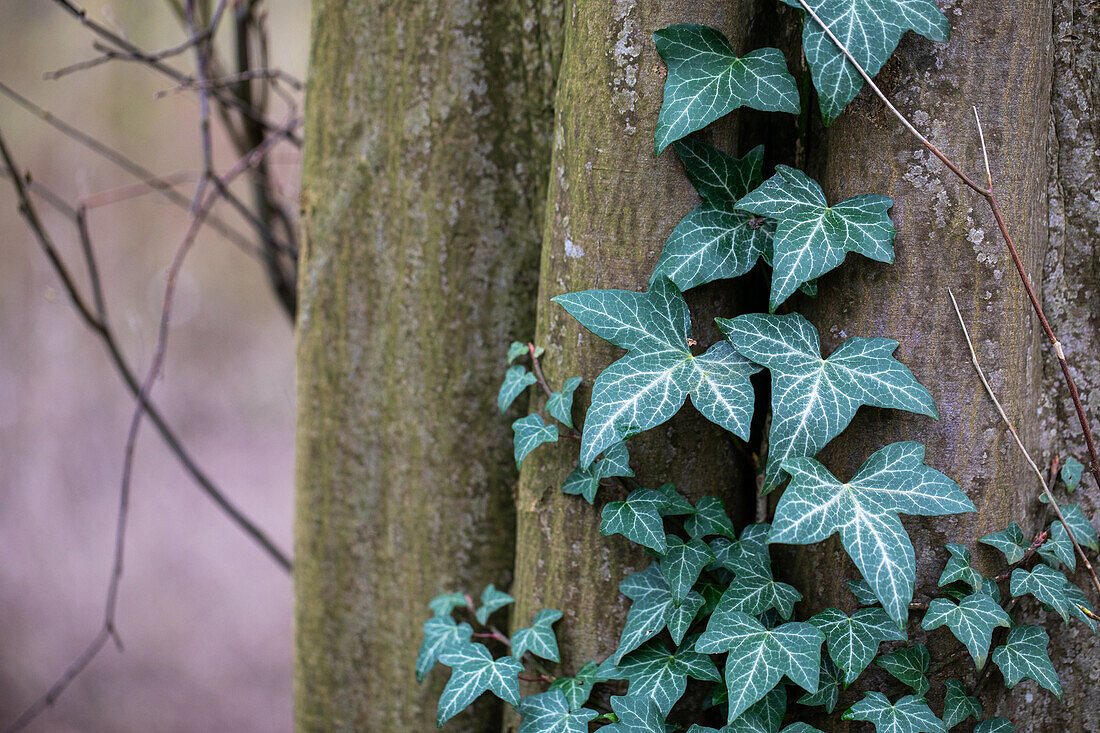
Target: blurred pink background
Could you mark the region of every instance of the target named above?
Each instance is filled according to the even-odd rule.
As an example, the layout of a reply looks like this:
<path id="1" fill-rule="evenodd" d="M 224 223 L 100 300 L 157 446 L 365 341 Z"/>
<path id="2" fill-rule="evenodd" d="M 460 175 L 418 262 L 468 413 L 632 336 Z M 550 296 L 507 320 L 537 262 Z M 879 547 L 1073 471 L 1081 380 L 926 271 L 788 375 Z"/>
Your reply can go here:
<path id="1" fill-rule="evenodd" d="M 110 566 L 124 445 L 133 403 L 97 339 L 80 321 L 19 214 L 10 181 L 0 178 L 0 728 L 45 690 L 99 630 Z M 204 497 L 146 422 L 138 443 L 129 534 L 117 621 L 126 651 L 109 646 L 29 731 L 285 731 L 291 728 L 291 579 Z M 270 292 L 259 263 L 208 230 L 198 241 L 180 280 L 165 369 L 152 397 L 209 475 L 288 553 L 291 547 L 294 390 L 292 329 Z M 69 15 L 47 0 L 5 0 L 0 32 L 0 81 L 161 175 L 200 170 L 196 97 L 188 92 L 154 98 L 172 83 L 135 64 L 116 62 L 47 82 L 43 73 L 92 57 L 91 36 Z M 167 265 L 187 229 L 187 214 L 153 193 L 90 211 L 91 230 L 100 258 L 109 311 L 130 360 L 142 375 L 152 355 Z M 0 96 L 0 127 L 18 163 L 69 201 L 134 183 L 133 179 Z M 87 5 L 90 17 L 119 29 L 138 46 L 154 51 L 186 37 L 164 3 L 148 0 L 101 3 Z M 304 78 L 308 28 L 308 3 L 291 0 L 267 1 L 273 65 Z M 39 210 L 86 287 L 74 228 L 39 201 Z M 281 144 L 271 155 L 281 196 L 296 199 L 299 153 Z M 222 140 L 217 161 L 224 171 L 236 157 Z M 194 60 L 187 54 L 174 65 L 189 71 Z M 188 179 L 178 190 L 190 197 L 195 182 Z M 231 221 L 232 213 L 223 203 L 217 211 Z"/>

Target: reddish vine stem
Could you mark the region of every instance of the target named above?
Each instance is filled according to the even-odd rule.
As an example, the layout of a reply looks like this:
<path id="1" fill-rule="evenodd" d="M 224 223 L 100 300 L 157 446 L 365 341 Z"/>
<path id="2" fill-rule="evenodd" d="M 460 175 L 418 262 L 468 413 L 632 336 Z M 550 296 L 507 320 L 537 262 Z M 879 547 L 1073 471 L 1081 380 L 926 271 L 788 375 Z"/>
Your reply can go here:
<path id="1" fill-rule="evenodd" d="M 990 208 L 999 230 L 1006 243 L 1015 267 L 1033 308 L 1051 345 L 1058 360 L 1079 420 L 1081 425 L 1091 462 L 1091 472 L 1100 490 L 1100 460 L 1089 421 L 1062 347 L 1047 319 L 1009 232 L 994 191 L 992 179 L 988 166 L 988 157 L 985 153 L 984 134 L 979 123 L 979 132 L 982 136 L 983 154 L 986 158 L 988 187 L 982 187 L 963 173 L 961 169 L 916 129 L 914 125 L 895 107 L 844 45 L 805 0 L 797 0 L 805 12 L 822 28 L 824 32 L 853 66 L 865 82 L 909 132 L 913 135 L 955 175 L 965 184 L 985 199 Z"/>

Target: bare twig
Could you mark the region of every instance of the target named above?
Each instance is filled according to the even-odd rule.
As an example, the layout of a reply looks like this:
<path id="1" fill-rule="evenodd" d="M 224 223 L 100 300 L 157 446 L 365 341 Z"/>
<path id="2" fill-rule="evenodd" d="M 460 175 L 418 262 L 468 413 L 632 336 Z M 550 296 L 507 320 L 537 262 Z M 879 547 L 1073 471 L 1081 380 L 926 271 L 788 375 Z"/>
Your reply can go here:
<path id="1" fill-rule="evenodd" d="M 1089 421 L 1067 362 L 1062 345 L 1053 332 L 1035 292 L 1006 224 L 993 188 L 991 175 L 989 175 L 989 187 L 985 188 L 976 183 L 964 174 L 957 165 L 921 134 L 909 120 L 895 107 L 844 45 L 826 24 L 804 0 L 797 0 L 807 14 L 809 14 L 852 65 L 872 90 L 903 125 L 910 132 L 952 172 L 964 183 L 985 199 L 992 213 L 1027 295 L 1058 360 L 1080 423 L 1090 456 L 1092 474 L 1100 490 L 1100 460 Z M 979 131 L 983 139 L 984 152 L 984 133 L 981 133 L 979 120 Z"/>
<path id="2" fill-rule="evenodd" d="M 977 355 L 953 293 L 949 290 L 949 294 L 969 348 L 973 365 L 984 387 L 994 404 L 1000 416 L 1026 460 L 1036 475 L 1050 506 L 1064 528 L 1078 555 L 1082 561 L 1099 595 L 1100 593 L 1100 580 L 1064 517 L 1042 472 L 1031 457 L 992 389 L 980 365 Z"/>

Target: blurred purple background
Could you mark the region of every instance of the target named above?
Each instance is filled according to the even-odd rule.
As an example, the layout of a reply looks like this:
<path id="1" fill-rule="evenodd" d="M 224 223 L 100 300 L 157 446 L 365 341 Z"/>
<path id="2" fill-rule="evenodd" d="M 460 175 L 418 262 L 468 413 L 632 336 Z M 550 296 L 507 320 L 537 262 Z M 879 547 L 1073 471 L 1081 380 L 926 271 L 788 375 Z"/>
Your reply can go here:
<path id="1" fill-rule="evenodd" d="M 110 566 L 124 445 L 133 403 L 96 337 L 79 322 L 63 290 L 19 215 L 9 180 L 0 179 L 0 728 L 45 690 L 99 630 Z M 29 731 L 284 731 L 291 727 L 291 579 L 202 495 L 147 422 L 138 443 L 129 534 L 117 621 L 126 651 L 109 646 Z M 179 286 L 164 374 L 155 387 L 153 399 L 210 476 L 289 553 L 291 546 L 294 393 L 292 329 L 270 292 L 259 263 L 210 231 L 204 233 L 187 261 Z M 42 73 L 93 57 L 90 34 L 48 0 L 6 0 L 0 28 L 0 81 L 163 176 L 184 171 L 179 190 L 190 197 L 200 162 L 196 96 L 185 92 L 155 98 L 172 83 L 135 64 L 116 62 L 47 82 Z M 152 355 L 167 266 L 188 225 L 187 214 L 153 193 L 90 210 L 91 231 L 101 262 L 109 310 L 129 360 L 144 374 Z M 0 128 L 20 165 L 69 201 L 134 184 L 134 180 L 0 96 Z M 163 1 L 132 1 L 87 6 L 90 16 L 117 29 L 149 51 L 177 43 L 186 36 Z M 273 65 L 304 78 L 308 28 L 308 2 L 266 1 Z M 271 156 L 280 195 L 292 202 L 297 196 L 298 151 L 281 144 Z M 44 219 L 85 286 L 74 227 L 40 203 Z M 226 169 L 236 156 L 220 143 L 219 166 Z M 218 212 L 232 221 L 230 209 L 220 204 Z M 190 69 L 189 54 L 176 65 Z"/>

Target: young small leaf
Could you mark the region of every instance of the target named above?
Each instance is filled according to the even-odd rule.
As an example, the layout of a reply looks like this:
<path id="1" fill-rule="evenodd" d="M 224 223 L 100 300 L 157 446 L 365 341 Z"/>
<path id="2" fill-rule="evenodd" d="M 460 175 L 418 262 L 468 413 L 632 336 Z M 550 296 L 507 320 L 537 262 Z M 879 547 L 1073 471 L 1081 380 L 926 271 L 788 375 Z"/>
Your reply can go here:
<path id="1" fill-rule="evenodd" d="M 774 580 L 769 565 L 758 565 L 753 567 L 747 567 L 738 572 L 722 596 L 715 613 L 735 611 L 758 616 L 774 608 L 783 620 L 789 620 L 793 614 L 794 605 L 802 599 L 802 594 L 792 586 Z"/>
<path id="2" fill-rule="evenodd" d="M 757 49 L 739 58 L 733 51 L 726 37 L 714 28 L 692 24 L 681 24 L 658 30 L 653 36 L 658 51 L 668 68 L 663 101 L 656 126 L 655 149 L 658 154 L 672 142 L 702 128 L 739 107 L 746 106 L 759 110 L 797 113 L 800 109 L 797 87 L 781 52 L 773 48 Z"/>
<path id="3" fill-rule="evenodd" d="M 907 637 L 895 625 L 882 608 L 859 609 L 850 617 L 836 609 L 826 609 L 807 620 L 825 634 L 830 658 L 845 672 L 844 681 L 846 685 L 855 681 L 871 662 L 877 653 L 880 644 L 885 641 L 904 641 Z"/>
<path id="4" fill-rule="evenodd" d="M 607 681 L 608 678 L 598 674 L 599 664 L 593 661 L 589 661 L 572 677 L 558 677 L 550 685 L 549 690 L 560 690 L 565 696 L 570 710 L 578 710 L 586 703 L 595 684 L 601 682 Z"/>
<path id="5" fill-rule="evenodd" d="M 703 569 L 714 561 L 714 556 L 709 546 L 699 539 L 692 539 L 686 544 L 676 535 L 667 535 L 666 540 L 667 550 L 660 562 L 661 570 L 670 587 L 674 601 L 679 604 L 691 590 Z"/>
<path id="6" fill-rule="evenodd" d="M 981 718 L 983 711 L 981 703 L 978 698 L 968 695 L 965 687 L 959 680 L 949 679 L 945 681 L 946 691 L 942 720 L 946 728 L 950 729 L 972 716 L 977 720 Z"/>
<path id="7" fill-rule="evenodd" d="M 1075 491 L 1081 480 L 1084 467 L 1076 458 L 1068 457 L 1061 470 L 1061 477 L 1066 487 L 1067 491 L 1071 493 Z"/>
<path id="8" fill-rule="evenodd" d="M 1095 632 L 1097 628 L 1096 621 L 1085 611 L 1092 612 L 1092 607 L 1082 590 L 1072 583 L 1067 580 L 1065 588 L 1066 595 L 1069 602 L 1069 611 L 1070 615 L 1076 618 L 1088 626 L 1091 630 Z"/>
<path id="9" fill-rule="evenodd" d="M 510 367 L 506 372 L 504 380 L 498 394 L 497 403 L 501 413 L 505 412 L 517 397 L 529 386 L 537 381 L 536 376 L 520 365 Z"/>
<path id="10" fill-rule="evenodd" d="M 896 232 L 887 212 L 894 203 L 889 197 L 878 195 L 860 195 L 829 206 L 821 187 L 803 172 L 780 164 L 771 178 L 737 202 L 737 208 L 761 216 L 775 218 L 778 222 L 773 242 L 770 308 L 773 312 L 804 283 L 815 279 L 840 265 L 850 251 L 877 261 L 892 263 L 894 255 L 892 246 Z"/>
<path id="11" fill-rule="evenodd" d="M 909 369 L 890 356 L 899 344 L 889 339 L 852 337 L 847 340 L 826 359 L 822 359 L 817 329 L 800 314 L 781 315 L 750 314 L 731 319 L 716 319 L 719 326 L 738 354 L 772 371 L 772 417 L 764 490 L 770 493 L 782 480 L 781 464 L 788 459 L 813 456 L 848 425 L 861 405 L 900 409 L 938 418 L 931 394 L 915 380 Z"/>
<path id="12" fill-rule="evenodd" d="M 424 639 L 419 650 L 415 665 L 415 671 L 417 682 L 421 682 L 443 653 L 451 648 L 470 641 L 473 631 L 469 624 L 464 623 L 458 624 L 449 615 L 445 616 L 436 616 L 423 623 Z"/>
<path id="13" fill-rule="evenodd" d="M 750 574 L 762 572 L 766 572 L 770 575 L 771 560 L 768 545 L 768 535 L 770 531 L 770 525 L 766 523 L 758 523 L 745 527 L 738 540 L 731 540 L 723 536 L 715 538 L 710 544 L 715 556 L 716 564 L 734 573 Z"/>
<path id="14" fill-rule="evenodd" d="M 978 541 L 1001 551 L 1010 565 L 1020 562 L 1028 549 L 1028 545 L 1025 541 L 1022 530 L 1016 522 L 1012 522 L 1005 530 L 982 537 Z"/>
<path id="15" fill-rule="evenodd" d="M 539 414 L 533 414 L 513 422 L 514 440 L 514 455 L 517 467 L 520 467 L 524 458 L 540 445 L 547 442 L 556 442 L 558 438 L 558 429 L 556 425 L 547 425 Z"/>
<path id="16" fill-rule="evenodd" d="M 589 504 L 593 504 L 602 479 L 614 477 L 633 477 L 634 473 L 629 466 L 629 456 L 625 444 L 617 443 L 604 451 L 604 455 L 587 468 L 576 467 L 566 479 L 562 487 L 563 493 L 570 495 L 581 495 Z"/>
<path id="17" fill-rule="evenodd" d="M 638 489 L 630 493 L 626 500 L 610 502 L 603 507 L 600 531 L 603 535 L 621 534 L 631 541 L 654 550 L 663 555 L 667 550 L 663 521 L 658 509 L 667 501 L 660 492 L 649 489 Z"/>
<path id="18" fill-rule="evenodd" d="M 429 603 L 429 607 L 435 616 L 446 616 L 451 614 L 455 608 L 460 608 L 468 605 L 468 601 L 465 595 L 461 593 L 444 593 L 432 599 Z"/>
<path id="19" fill-rule="evenodd" d="M 912 688 L 917 695 L 922 696 L 929 690 L 929 683 L 926 676 L 930 665 L 930 655 L 927 648 L 922 644 L 917 644 L 910 647 L 902 648 L 890 653 L 879 656 L 875 663 L 903 683 Z"/>
<path id="20" fill-rule="evenodd" d="M 512 636 L 512 655 L 518 659 L 522 659 L 523 654 L 528 651 L 534 655 L 553 662 L 561 662 L 555 634 L 552 627 L 555 622 L 561 619 L 562 612 L 551 609 L 546 609 L 539 612 L 536 616 L 531 627 L 518 630 Z"/>
<path id="21" fill-rule="evenodd" d="M 581 383 L 581 378 L 575 377 L 566 380 L 561 391 L 556 391 L 551 394 L 546 404 L 546 408 L 550 415 L 570 428 L 574 427 L 571 415 L 574 392 Z"/>
<path id="22" fill-rule="evenodd" d="M 965 546 L 953 543 L 947 543 L 945 548 L 949 551 L 950 556 L 940 577 L 938 583 L 941 588 L 954 582 L 962 582 L 970 586 L 971 590 L 977 592 L 982 586 L 983 576 L 970 566 L 970 551 Z"/>
<path id="23" fill-rule="evenodd" d="M 518 341 L 513 341 L 509 347 L 507 354 L 507 360 L 510 365 L 513 362 L 518 358 L 530 352 L 526 344 Z"/>
<path id="24" fill-rule="evenodd" d="M 437 726 L 441 727 L 444 723 L 465 708 L 485 691 L 490 691 L 513 706 L 520 703 L 518 675 L 524 668 L 514 657 L 507 656 L 494 660 L 486 647 L 480 644 L 465 643 L 451 648 L 440 655 L 440 661 L 452 668 L 452 674 L 440 697 L 437 715 Z"/>
<path id="25" fill-rule="evenodd" d="M 1039 547 L 1038 552 L 1043 561 L 1055 569 L 1059 569 L 1059 563 L 1065 563 L 1071 573 L 1076 568 L 1076 560 L 1073 545 L 1065 528 L 1060 521 L 1054 521 L 1049 528 L 1049 538 Z"/>
<path id="26" fill-rule="evenodd" d="M 842 484 L 818 462 L 808 457 L 784 461 L 783 468 L 792 475 L 791 483 L 778 502 L 770 536 L 772 543 L 807 544 L 822 541 L 836 532 L 840 533 L 843 546 L 865 577 L 886 611 L 900 628 L 906 621 L 915 579 L 915 555 L 909 538 L 898 517 L 899 513 L 929 516 L 975 511 L 973 505 L 955 482 L 923 463 L 924 446 L 915 442 L 899 442 L 886 446 L 870 456 L 851 481 Z"/>
<path id="27" fill-rule="evenodd" d="M 552 689 L 545 693 L 524 697 L 520 702 L 518 710 L 523 720 L 517 733 L 587 733 L 589 722 L 598 716 L 599 712 L 584 708 L 571 708 L 565 694 L 559 690 Z"/>
<path id="28" fill-rule="evenodd" d="M 1062 691 L 1057 674 L 1047 653 L 1048 635 L 1044 629 L 1030 625 L 1021 625 L 1012 629 L 1004 645 L 994 650 L 992 660 L 1001 670 L 1007 688 L 1011 688 L 1025 678 L 1035 680 L 1041 686 L 1055 694 L 1058 698 L 1062 699 Z"/>
<path id="29" fill-rule="evenodd" d="M 946 729 L 941 721 L 936 717 L 922 697 L 908 695 L 892 704 L 886 696 L 878 692 L 868 692 L 865 697 L 850 708 L 842 717 L 847 720 L 861 720 L 873 723 L 877 733 L 946 733 Z"/>
<path id="30" fill-rule="evenodd" d="M 965 598 L 957 605 L 951 600 L 939 598 L 932 600 L 922 622 L 922 629 L 931 630 L 944 625 L 948 626 L 954 635 L 967 649 L 974 660 L 976 667 L 980 669 L 984 666 L 991 642 L 994 629 L 999 626 L 1007 628 L 1011 627 L 1011 618 L 995 600 L 985 593 L 977 592 Z"/>
<path id="31" fill-rule="evenodd" d="M 489 584 L 484 590 L 481 595 L 481 605 L 476 611 L 475 615 L 479 623 L 486 625 L 491 614 L 497 610 L 506 606 L 514 602 L 514 598 L 504 592 L 497 590 L 493 584 Z"/>

